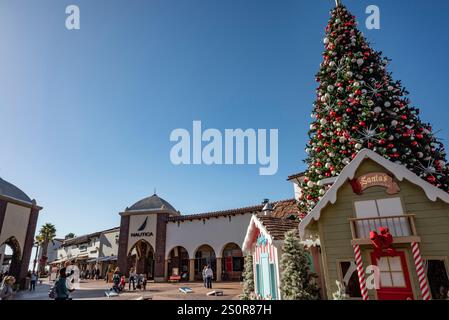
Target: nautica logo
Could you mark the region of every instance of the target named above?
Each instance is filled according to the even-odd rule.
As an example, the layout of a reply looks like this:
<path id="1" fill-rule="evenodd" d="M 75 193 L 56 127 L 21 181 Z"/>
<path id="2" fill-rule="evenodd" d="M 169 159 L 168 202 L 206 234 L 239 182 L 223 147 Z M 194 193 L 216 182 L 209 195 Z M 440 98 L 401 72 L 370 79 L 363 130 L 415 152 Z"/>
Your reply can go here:
<path id="1" fill-rule="evenodd" d="M 137 229 L 137 232 L 131 233 L 131 237 L 148 237 L 153 236 L 153 233 L 151 232 L 144 232 L 142 231 L 146 229 L 147 223 L 148 217 L 147 216 L 141 226 Z"/>
<path id="2" fill-rule="evenodd" d="M 147 222 L 148 217 L 146 217 L 144 221 L 140 227 L 139 226 L 138 231 L 142 231 L 146 228 Z"/>

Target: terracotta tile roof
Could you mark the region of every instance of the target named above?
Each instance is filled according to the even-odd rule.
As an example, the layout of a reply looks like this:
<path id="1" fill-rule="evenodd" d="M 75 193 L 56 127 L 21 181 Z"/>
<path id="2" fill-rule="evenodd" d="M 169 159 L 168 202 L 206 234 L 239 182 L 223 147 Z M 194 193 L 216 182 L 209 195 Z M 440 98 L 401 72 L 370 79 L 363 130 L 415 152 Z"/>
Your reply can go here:
<path id="1" fill-rule="evenodd" d="M 64 240 L 62 245 L 63 247 L 73 245 L 89 242 L 91 238 L 99 237 L 102 233 L 106 233 L 112 231 L 118 230 L 121 228 L 119 227 L 109 229 L 105 230 L 96 232 L 90 234 L 82 235 L 77 237 Z"/>
<path id="2" fill-rule="evenodd" d="M 263 207 L 263 203 L 259 205 L 252 206 L 226 210 L 196 214 L 185 215 L 177 216 L 170 216 L 167 221 L 185 221 L 199 219 L 203 219 L 215 217 L 221 217 L 234 215 L 239 214 L 252 213 L 256 213 L 261 211 Z"/>
<path id="3" fill-rule="evenodd" d="M 290 199 L 288 200 L 280 201 L 275 204 L 273 212 L 271 216 L 265 216 L 261 213 L 257 215 L 258 220 L 260 221 L 274 240 L 283 240 L 286 232 L 292 230 L 297 229 L 299 224 L 299 219 L 295 220 L 291 218 L 300 217 L 300 214 L 297 202 L 295 199 Z"/>
<path id="4" fill-rule="evenodd" d="M 287 218 L 293 215 L 298 216 L 299 214 L 299 210 L 297 202 L 295 199 L 288 199 L 290 200 L 285 200 L 276 202 L 274 206 L 274 210 L 272 214 L 273 217 L 278 218 Z"/>
<path id="5" fill-rule="evenodd" d="M 287 180 L 290 181 L 290 180 L 303 178 L 305 176 L 305 172 L 302 172 L 288 176 Z"/>
<path id="6" fill-rule="evenodd" d="M 240 214 L 255 213 L 260 213 L 264 205 L 264 204 L 257 205 L 239 208 L 219 211 L 196 214 L 176 216 L 172 216 L 168 217 L 167 221 L 171 222 L 195 220 L 198 219 L 204 219 L 216 217 L 222 217 L 235 215 Z M 286 200 L 270 202 L 273 204 L 274 208 L 273 216 L 280 217 L 287 217 L 293 214 L 299 214 L 297 208 L 295 199 L 290 199 Z"/>
<path id="7" fill-rule="evenodd" d="M 297 230 L 299 225 L 299 220 L 294 220 L 277 218 L 272 216 L 258 216 L 258 219 L 263 225 L 274 240 L 283 240 L 286 232 L 292 230 Z"/>

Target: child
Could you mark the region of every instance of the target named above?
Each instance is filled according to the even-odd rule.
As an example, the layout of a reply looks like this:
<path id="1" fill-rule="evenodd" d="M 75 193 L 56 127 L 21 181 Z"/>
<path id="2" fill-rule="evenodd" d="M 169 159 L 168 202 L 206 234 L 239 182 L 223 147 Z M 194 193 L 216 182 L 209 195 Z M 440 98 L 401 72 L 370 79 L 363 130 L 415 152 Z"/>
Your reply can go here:
<path id="1" fill-rule="evenodd" d="M 123 291 L 125 286 L 125 276 L 122 276 L 120 280 L 119 289 L 121 291 Z"/>

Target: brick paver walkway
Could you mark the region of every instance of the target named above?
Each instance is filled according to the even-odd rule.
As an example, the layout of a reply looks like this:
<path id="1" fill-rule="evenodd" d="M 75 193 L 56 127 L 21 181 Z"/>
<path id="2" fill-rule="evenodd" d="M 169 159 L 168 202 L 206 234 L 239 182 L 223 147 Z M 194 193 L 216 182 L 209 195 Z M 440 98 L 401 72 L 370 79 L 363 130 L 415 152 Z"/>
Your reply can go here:
<path id="1" fill-rule="evenodd" d="M 137 291 L 126 291 L 122 293 L 117 297 L 108 298 L 105 293 L 111 288 L 111 284 L 107 284 L 102 280 L 85 280 L 79 284 L 79 288 L 73 294 L 73 299 L 78 300 L 136 300 L 142 298 L 150 298 L 154 300 L 238 300 L 242 290 L 242 285 L 238 282 L 228 282 L 214 283 L 212 289 L 223 290 L 225 296 L 207 296 L 206 294 L 212 290 L 206 289 L 201 282 L 187 283 L 153 283 L 149 282 L 147 285 L 147 291 L 135 290 Z M 21 291 L 15 294 L 15 299 L 20 300 L 49 300 L 48 293 L 50 286 L 48 281 L 44 280 L 42 284 L 36 284 L 36 290 L 32 292 L 26 291 Z M 188 287 L 192 289 L 192 293 L 185 294 L 179 291 L 179 287 Z"/>

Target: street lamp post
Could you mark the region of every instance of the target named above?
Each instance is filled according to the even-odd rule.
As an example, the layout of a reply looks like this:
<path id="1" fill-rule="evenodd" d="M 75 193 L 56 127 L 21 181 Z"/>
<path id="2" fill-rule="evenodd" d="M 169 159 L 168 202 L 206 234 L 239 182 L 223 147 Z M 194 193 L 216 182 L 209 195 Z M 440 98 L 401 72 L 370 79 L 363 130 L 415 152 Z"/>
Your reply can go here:
<path id="1" fill-rule="evenodd" d="M 34 273 L 36 269 L 36 265 L 38 257 L 39 246 L 39 242 L 36 242 L 34 243 L 36 247 L 35 258 L 33 262 L 33 273 Z"/>

